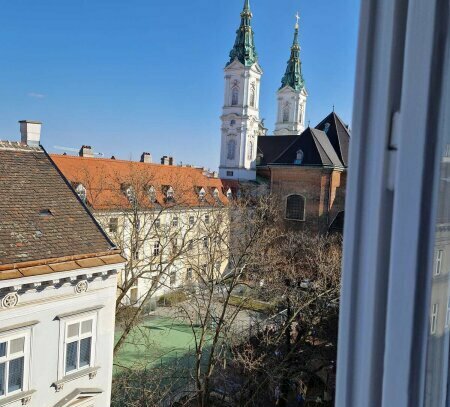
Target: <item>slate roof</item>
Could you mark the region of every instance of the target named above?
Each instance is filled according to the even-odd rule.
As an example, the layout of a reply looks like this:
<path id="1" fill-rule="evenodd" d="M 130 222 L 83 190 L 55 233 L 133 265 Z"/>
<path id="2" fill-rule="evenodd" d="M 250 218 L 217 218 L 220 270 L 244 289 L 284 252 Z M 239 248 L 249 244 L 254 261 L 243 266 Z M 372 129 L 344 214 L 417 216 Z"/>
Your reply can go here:
<path id="1" fill-rule="evenodd" d="M 84 157 L 64 155 L 51 155 L 52 159 L 67 179 L 74 185 L 82 184 L 86 189 L 88 205 L 95 210 L 125 210 L 132 207 L 124 191 L 124 185 L 132 186 L 136 189 L 135 193 L 139 195 L 139 204 L 149 209 L 157 207 L 191 207 L 224 205 L 228 203 L 225 187 L 221 179 L 208 177 L 198 168 L 137 162 L 113 159 Z M 165 193 L 170 186 L 174 191 L 174 200 L 169 202 L 165 198 Z M 154 188 L 156 195 L 156 202 L 150 202 L 148 191 L 150 187 Z M 198 190 L 203 187 L 206 192 L 205 200 L 199 200 Z M 218 200 L 214 197 L 213 193 L 216 187 L 219 193 Z"/>
<path id="2" fill-rule="evenodd" d="M 35 267 L 34 272 L 40 274 L 57 271 L 62 267 L 61 262 L 73 261 L 105 256 L 117 264 L 124 260 L 84 206 L 42 147 L 31 147 L 20 143 L 0 142 L 0 270 L 9 270 L 53 263 L 57 265 L 55 269 L 48 268 L 40 269 Z M 15 277 L 11 274 L 11 278 L 19 277 L 24 274 L 16 273 Z M 33 270 L 28 269 L 27 275 L 31 275 Z"/>
<path id="3" fill-rule="evenodd" d="M 294 165 L 297 157 L 297 153 L 300 149 L 304 154 L 301 166 L 308 166 L 337 167 L 343 167 L 343 166 L 325 133 L 319 130 L 311 128 L 307 128 L 301 135 L 293 136 L 274 136 L 262 137 L 259 139 L 268 138 L 274 139 L 268 143 L 264 141 L 260 147 L 264 157 L 267 153 L 263 152 L 268 151 L 269 159 L 266 159 L 266 163 L 272 165 Z M 277 155 L 273 153 L 275 150 L 279 151 L 278 148 L 269 148 L 277 144 L 278 138 L 283 138 L 280 143 L 287 147 Z"/>
<path id="4" fill-rule="evenodd" d="M 349 148 L 350 140 L 350 132 L 348 128 L 339 116 L 334 112 L 332 112 L 316 126 L 316 130 L 317 129 L 324 131 L 328 122 L 329 124 L 328 130 L 326 133 L 341 162 L 347 167 L 348 165 Z"/>
<path id="5" fill-rule="evenodd" d="M 270 163 L 273 163 L 277 157 L 291 146 L 293 143 L 299 136 L 262 136 L 258 138 L 258 152 L 261 156 L 261 160 L 258 165 L 264 166 Z"/>

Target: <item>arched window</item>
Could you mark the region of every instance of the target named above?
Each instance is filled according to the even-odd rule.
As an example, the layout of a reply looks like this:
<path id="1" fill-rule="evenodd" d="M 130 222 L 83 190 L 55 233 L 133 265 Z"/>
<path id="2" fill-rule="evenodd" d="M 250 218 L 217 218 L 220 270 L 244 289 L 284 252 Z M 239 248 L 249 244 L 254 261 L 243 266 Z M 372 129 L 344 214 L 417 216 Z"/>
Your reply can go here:
<path id="1" fill-rule="evenodd" d="M 252 160 L 253 158 L 253 143 L 254 142 L 250 141 L 249 140 L 248 145 L 247 158 L 248 160 Z"/>
<path id="2" fill-rule="evenodd" d="M 289 104 L 288 103 L 284 106 L 283 111 L 283 118 L 282 118 L 284 123 L 289 122 L 289 118 L 290 112 Z"/>
<path id="3" fill-rule="evenodd" d="M 256 93 L 255 90 L 255 86 L 254 82 L 251 86 L 250 93 L 250 105 L 251 107 L 255 107 L 255 97 Z"/>
<path id="4" fill-rule="evenodd" d="M 235 158 L 236 142 L 233 138 L 232 140 L 229 140 L 227 144 L 227 159 L 230 160 L 234 160 Z"/>
<path id="5" fill-rule="evenodd" d="M 287 197 L 286 204 L 286 219 L 292 220 L 303 221 L 305 220 L 305 198 L 301 195 L 291 195 Z"/>
<path id="6" fill-rule="evenodd" d="M 232 98 L 231 105 L 234 106 L 238 105 L 239 97 L 239 89 L 236 85 L 232 90 Z"/>

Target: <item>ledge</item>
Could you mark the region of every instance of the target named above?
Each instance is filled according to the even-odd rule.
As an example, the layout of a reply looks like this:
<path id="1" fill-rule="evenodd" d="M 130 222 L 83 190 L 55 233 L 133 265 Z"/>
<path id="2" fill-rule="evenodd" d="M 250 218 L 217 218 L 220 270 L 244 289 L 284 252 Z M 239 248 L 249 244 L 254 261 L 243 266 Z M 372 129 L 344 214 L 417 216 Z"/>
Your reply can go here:
<path id="1" fill-rule="evenodd" d="M 105 307 L 103 306 L 105 305 L 100 305 L 96 306 L 84 309 L 78 310 L 71 312 L 58 315 L 55 318 L 55 320 L 59 320 L 72 317 L 73 316 L 85 314 L 97 311 Z"/>
<path id="2" fill-rule="evenodd" d="M 35 390 L 28 390 L 30 391 L 26 391 L 22 392 L 9 396 L 4 399 L 0 400 L 0 406 L 5 406 L 7 405 L 18 401 L 21 400 L 23 406 L 24 405 L 28 405 L 31 400 L 32 395 L 37 391 Z"/>
<path id="3" fill-rule="evenodd" d="M 93 379 L 97 374 L 97 373 L 100 368 L 101 367 L 97 366 L 95 367 L 89 368 L 81 370 L 72 374 L 70 374 L 65 376 L 61 379 L 52 383 L 52 386 L 55 387 L 56 392 L 58 392 L 63 389 L 65 383 L 67 383 L 71 381 L 76 380 L 85 376 L 89 376 L 89 379 Z"/>
<path id="4" fill-rule="evenodd" d="M 10 331 L 23 329 L 28 328 L 35 325 L 39 324 L 39 321 L 35 320 L 37 321 L 31 321 L 23 323 L 10 326 L 3 328 L 0 329 L 0 334 L 2 334 Z"/>

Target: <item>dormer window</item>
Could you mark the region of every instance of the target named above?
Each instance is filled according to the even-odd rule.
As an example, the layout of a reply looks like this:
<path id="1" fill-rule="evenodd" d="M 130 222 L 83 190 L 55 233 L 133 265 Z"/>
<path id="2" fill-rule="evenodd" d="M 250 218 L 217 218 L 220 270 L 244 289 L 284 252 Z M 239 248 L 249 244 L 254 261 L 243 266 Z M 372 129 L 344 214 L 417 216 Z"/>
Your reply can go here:
<path id="1" fill-rule="evenodd" d="M 124 192 L 127 198 L 130 203 L 134 203 L 136 198 L 135 193 L 135 192 L 132 186 L 126 186 L 124 190 Z"/>
<path id="2" fill-rule="evenodd" d="M 202 188 L 204 187 L 200 188 L 198 193 L 199 199 L 200 201 L 204 201 L 205 200 L 206 192 L 204 188 Z"/>
<path id="3" fill-rule="evenodd" d="M 213 191 L 213 195 L 214 199 L 218 200 L 219 198 L 219 190 L 216 188 L 214 188 Z"/>
<path id="4" fill-rule="evenodd" d="M 148 189 L 149 200 L 153 203 L 155 203 L 157 199 L 156 198 L 156 191 L 154 187 L 153 186 L 149 186 L 151 187 Z"/>
<path id="5" fill-rule="evenodd" d="M 226 195 L 227 199 L 231 200 L 233 197 L 231 189 L 229 188 L 226 193 Z"/>
<path id="6" fill-rule="evenodd" d="M 165 185 L 167 186 L 163 186 L 163 190 L 165 197 L 166 202 L 170 202 L 174 201 L 174 190 L 171 186 Z"/>
<path id="7" fill-rule="evenodd" d="M 81 183 L 76 186 L 75 190 L 80 199 L 84 202 L 82 203 L 86 203 L 87 196 L 87 192 L 85 187 L 84 187 Z"/>
<path id="8" fill-rule="evenodd" d="M 303 161 L 304 157 L 304 152 L 302 150 L 298 150 L 296 154 L 296 158 L 294 162 L 295 165 L 301 165 Z"/>

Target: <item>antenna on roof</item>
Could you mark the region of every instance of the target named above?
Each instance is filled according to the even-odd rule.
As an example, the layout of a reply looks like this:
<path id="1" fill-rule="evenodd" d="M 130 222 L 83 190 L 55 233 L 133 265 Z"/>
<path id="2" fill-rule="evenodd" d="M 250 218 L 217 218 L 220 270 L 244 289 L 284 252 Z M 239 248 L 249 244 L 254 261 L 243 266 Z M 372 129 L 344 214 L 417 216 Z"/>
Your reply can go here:
<path id="1" fill-rule="evenodd" d="M 308 127 L 310 127 L 310 124 L 311 120 L 308 120 Z"/>
<path id="2" fill-rule="evenodd" d="M 60 146 L 54 146 L 54 149 L 59 150 L 61 150 L 65 152 L 72 152 L 79 153 L 80 150 L 75 148 Z M 97 156 L 102 157 L 104 156 L 104 154 L 100 152 L 94 152 L 93 154 Z"/>

